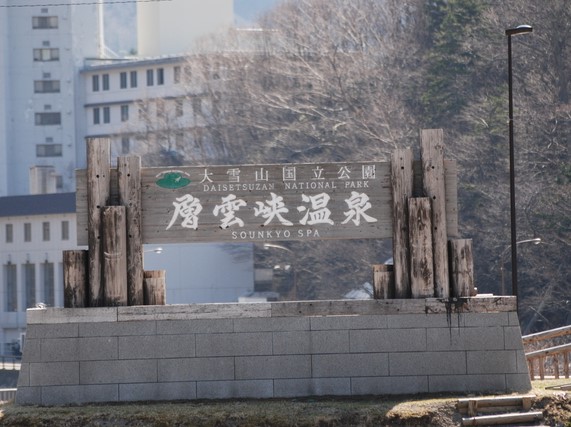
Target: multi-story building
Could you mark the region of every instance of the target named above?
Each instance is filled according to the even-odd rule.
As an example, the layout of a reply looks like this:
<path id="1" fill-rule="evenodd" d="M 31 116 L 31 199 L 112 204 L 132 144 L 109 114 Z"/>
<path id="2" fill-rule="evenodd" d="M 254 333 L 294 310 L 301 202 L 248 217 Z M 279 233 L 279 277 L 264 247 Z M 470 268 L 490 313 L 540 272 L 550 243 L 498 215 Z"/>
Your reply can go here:
<path id="1" fill-rule="evenodd" d="M 32 1 L 28 7 L 15 0 L 0 0 L 0 30 L 2 34 L 0 45 L 0 85 L 2 92 L 0 105 L 0 196 L 74 191 L 74 170 L 76 165 L 84 163 L 82 100 L 78 96 L 77 76 L 85 57 L 101 57 L 103 42 L 101 35 L 102 3 L 65 0 L 55 3 L 49 0 Z"/>
<path id="2" fill-rule="evenodd" d="M 43 195 L 12 196 L 0 198 L 0 258 L 2 285 L 0 296 L 0 343 L 4 343 L 4 348 L 0 349 L 0 353 L 9 354 L 13 346 L 21 340 L 21 334 L 25 332 L 26 318 L 26 309 L 41 304 L 48 306 L 63 306 L 63 281 L 62 250 L 76 248 L 75 193 L 60 193 Z"/>

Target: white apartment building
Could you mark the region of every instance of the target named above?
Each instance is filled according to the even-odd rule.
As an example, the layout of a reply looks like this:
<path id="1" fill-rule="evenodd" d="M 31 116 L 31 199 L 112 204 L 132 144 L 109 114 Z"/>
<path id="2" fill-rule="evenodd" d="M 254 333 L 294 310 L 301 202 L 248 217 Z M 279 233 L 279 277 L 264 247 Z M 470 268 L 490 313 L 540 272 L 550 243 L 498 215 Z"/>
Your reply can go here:
<path id="1" fill-rule="evenodd" d="M 74 168 L 84 162 L 82 101 L 79 96 L 77 75 L 85 57 L 99 57 L 103 47 L 101 35 L 101 4 L 91 1 L 79 0 L 63 0 L 55 3 L 50 0 L 35 0 L 25 7 L 20 0 L 0 0 L 0 87 L 2 91 L 0 102 L 0 196 L 74 191 Z"/>
<path id="2" fill-rule="evenodd" d="M 63 306 L 63 278 L 62 251 L 76 248 L 75 192 L 30 196 L 12 196 L 0 198 L 0 258 L 2 285 L 0 295 L 0 343 L 4 344 L 0 350 L 0 354 L 10 354 L 11 345 L 20 341 L 21 335 L 25 332 L 26 318 L 26 309 L 41 303 L 50 306 Z"/>

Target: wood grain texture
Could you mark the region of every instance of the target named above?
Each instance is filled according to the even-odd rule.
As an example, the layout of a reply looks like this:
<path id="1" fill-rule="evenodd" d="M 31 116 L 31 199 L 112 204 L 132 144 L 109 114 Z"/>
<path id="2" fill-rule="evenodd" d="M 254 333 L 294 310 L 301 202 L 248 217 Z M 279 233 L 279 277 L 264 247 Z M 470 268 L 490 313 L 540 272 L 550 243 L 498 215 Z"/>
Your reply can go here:
<path id="1" fill-rule="evenodd" d="M 63 255 L 64 303 L 64 308 L 82 308 L 88 306 L 88 272 L 88 250 L 64 250 Z"/>
<path id="2" fill-rule="evenodd" d="M 126 225 L 126 208 L 123 206 L 108 206 L 102 209 L 102 279 L 104 294 L 104 302 L 106 307 L 123 306 L 128 304 L 127 280 L 127 248 Z"/>
<path id="3" fill-rule="evenodd" d="M 408 200 L 409 212 L 409 234 L 410 256 L 410 270 L 411 292 L 412 298 L 425 298 L 434 296 L 434 273 L 431 216 L 430 202 L 429 198 L 412 198 Z"/>

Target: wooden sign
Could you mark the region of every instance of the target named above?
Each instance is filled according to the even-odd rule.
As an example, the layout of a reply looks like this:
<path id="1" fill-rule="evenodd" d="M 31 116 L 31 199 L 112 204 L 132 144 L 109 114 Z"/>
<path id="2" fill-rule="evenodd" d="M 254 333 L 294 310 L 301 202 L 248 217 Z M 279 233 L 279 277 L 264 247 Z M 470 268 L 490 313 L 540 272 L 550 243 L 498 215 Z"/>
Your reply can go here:
<path id="1" fill-rule="evenodd" d="M 392 200 L 389 162 L 360 162 L 353 163 L 238 165 L 152 168 L 141 168 L 142 243 L 223 242 L 245 242 L 329 239 L 392 238 Z M 78 244 L 87 245 L 87 184 L 85 171 L 77 171 L 77 186 Z M 453 161 L 445 165 L 446 182 L 451 190 L 446 194 L 449 223 L 449 235 L 456 235 L 456 170 Z M 115 170 L 111 175 L 111 202 L 116 198 L 116 174 Z"/>

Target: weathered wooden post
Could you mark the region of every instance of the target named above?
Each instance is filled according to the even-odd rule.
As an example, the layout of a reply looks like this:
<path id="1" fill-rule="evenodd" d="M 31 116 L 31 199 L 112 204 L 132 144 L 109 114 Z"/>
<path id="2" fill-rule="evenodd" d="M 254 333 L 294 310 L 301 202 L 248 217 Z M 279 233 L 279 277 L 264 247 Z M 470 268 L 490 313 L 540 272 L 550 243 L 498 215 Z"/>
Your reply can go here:
<path id="1" fill-rule="evenodd" d="M 87 307 L 88 301 L 88 276 L 87 272 L 88 260 L 88 250 L 63 250 L 63 257 L 64 295 L 64 308 L 80 308 Z"/>
<path id="2" fill-rule="evenodd" d="M 107 206 L 110 195 L 110 139 L 91 139 L 87 141 L 87 196 L 88 230 L 89 259 L 88 266 L 89 285 L 88 302 L 90 307 L 104 306 L 103 296 L 101 257 L 101 238 L 100 234 L 101 224 L 101 211 L 103 207 Z"/>
<path id="3" fill-rule="evenodd" d="M 412 298 L 425 298 L 434 296 L 434 281 L 431 216 L 430 201 L 428 198 L 411 198 L 409 201 L 409 220 L 410 254 L 411 292 Z"/>
<path id="4" fill-rule="evenodd" d="M 143 288 L 144 292 L 144 305 L 165 305 L 166 301 L 166 285 L 165 280 L 166 270 L 150 270 L 148 271 L 144 271 L 144 284 Z"/>
<path id="5" fill-rule="evenodd" d="M 421 157 L 424 195 L 430 199 L 432 216 L 432 236 L 434 271 L 434 282 L 435 296 L 441 298 L 448 298 L 450 293 L 448 257 L 447 250 L 448 246 L 446 208 L 443 133 L 442 129 L 421 130 Z"/>
<path id="6" fill-rule="evenodd" d="M 144 301 L 143 292 L 143 249 L 141 231 L 141 160 L 139 156 L 118 157 L 118 172 L 119 204 L 126 207 L 127 239 L 127 279 L 128 301 L 128 305 L 142 305 Z"/>
<path id="7" fill-rule="evenodd" d="M 449 241 L 450 249 L 450 270 L 452 289 L 452 295 L 455 297 L 469 297 L 473 295 L 474 291 L 473 251 L 472 250 L 472 239 L 454 239 Z"/>
<path id="8" fill-rule="evenodd" d="M 393 152 L 391 159 L 391 176 L 393 227 L 393 258 L 394 268 L 395 298 L 408 298 L 410 294 L 409 255 L 409 235 L 408 212 L 408 199 L 413 195 L 413 154 L 411 149 L 398 149 Z"/>
<path id="9" fill-rule="evenodd" d="M 102 245 L 103 265 L 102 276 L 104 287 L 104 301 L 106 306 L 122 306 L 128 304 L 127 287 L 127 249 L 126 226 L 126 208 L 123 206 L 108 206 L 102 209 Z"/>
<path id="10" fill-rule="evenodd" d="M 382 264 L 374 264 L 373 267 L 373 287 L 374 299 L 389 299 L 394 298 L 394 270 L 392 265 Z"/>

